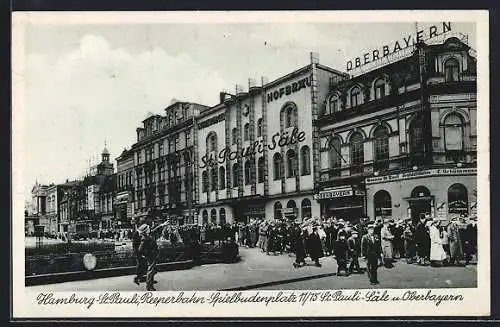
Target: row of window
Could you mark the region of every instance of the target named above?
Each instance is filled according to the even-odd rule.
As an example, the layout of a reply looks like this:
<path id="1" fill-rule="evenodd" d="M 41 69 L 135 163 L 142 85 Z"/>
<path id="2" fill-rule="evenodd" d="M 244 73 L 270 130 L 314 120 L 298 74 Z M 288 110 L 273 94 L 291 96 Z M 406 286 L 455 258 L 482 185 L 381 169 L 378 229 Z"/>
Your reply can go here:
<path id="1" fill-rule="evenodd" d="M 219 209 L 219 223 L 221 224 L 225 224 L 226 222 L 226 212 L 224 208 Z M 217 223 L 217 213 L 216 209 L 211 209 L 210 214 L 210 221 L 213 225 Z M 203 224 L 208 224 L 208 210 L 206 209 L 202 211 L 202 216 Z"/>
<path id="2" fill-rule="evenodd" d="M 179 133 L 172 137 L 165 140 L 162 140 L 157 143 L 153 144 L 148 147 L 144 149 L 145 155 L 145 160 L 146 162 L 162 156 L 169 153 L 173 153 L 180 149 L 179 144 L 180 140 Z M 191 146 L 191 131 L 187 129 L 184 133 L 185 139 L 185 144 L 184 148 Z M 142 150 L 136 151 L 136 157 L 137 163 L 143 163 L 142 158 Z M 166 153 L 164 145 L 166 145 L 168 152 Z"/>
<path id="3" fill-rule="evenodd" d="M 302 220 L 306 219 L 311 218 L 311 201 L 307 198 L 306 198 L 301 201 L 301 206 Z M 284 218 L 283 211 L 282 203 L 278 201 L 274 203 L 274 218 L 275 220 L 279 220 Z M 298 209 L 295 201 L 290 199 L 287 203 L 286 208 L 289 209 L 293 209 L 291 213 L 290 214 L 294 216 L 296 219 L 298 216 Z"/>
<path id="4" fill-rule="evenodd" d="M 455 58 L 451 58 L 444 62 L 444 72 L 445 82 L 458 82 L 460 77 L 460 68 L 459 63 Z M 359 85 L 352 86 L 347 93 L 346 104 L 346 108 L 353 108 L 364 103 L 364 95 L 362 89 Z M 373 99 L 375 100 L 380 99 L 388 95 L 390 87 L 387 77 L 378 77 L 373 84 Z M 327 109 L 324 114 L 332 114 L 341 111 L 343 108 L 340 93 L 336 92 L 327 100 Z"/>
<path id="5" fill-rule="evenodd" d="M 225 168 L 221 166 L 218 168 L 213 168 L 208 171 L 202 171 L 202 192 L 215 191 L 218 189 L 226 189 L 226 173 Z M 292 178 L 297 176 L 296 166 L 298 167 L 297 157 L 295 151 L 291 149 L 286 152 L 286 178 Z M 303 146 L 300 151 L 301 157 L 301 172 L 300 170 L 302 176 L 311 175 L 310 160 L 310 148 L 307 146 Z M 278 180 L 285 177 L 281 153 L 274 153 L 273 160 L 273 166 L 274 180 Z M 244 181 L 245 185 L 253 184 L 254 178 L 251 173 L 254 172 L 254 160 L 248 159 L 244 165 Z M 260 157 L 257 162 L 257 171 L 258 183 L 263 183 L 265 178 L 265 164 L 264 157 Z M 240 164 L 234 163 L 232 167 L 232 183 L 233 187 L 238 187 L 239 185 Z M 229 181 L 230 176 L 227 177 Z"/>
<path id="6" fill-rule="evenodd" d="M 447 159 L 451 161 L 459 161 L 465 148 L 464 140 L 465 126 L 464 121 L 460 115 L 453 113 L 446 116 L 444 123 L 444 142 Z M 389 149 L 389 129 L 383 125 L 379 125 L 375 130 L 373 134 L 373 145 L 374 155 L 373 157 L 377 170 L 388 169 Z M 425 151 L 424 132 L 424 126 L 423 115 L 413 120 L 409 127 L 409 153 L 421 153 Z M 349 139 L 350 166 L 354 169 L 363 165 L 365 160 L 364 145 L 364 135 L 360 132 L 354 132 Z M 332 137 L 328 143 L 330 168 L 340 168 L 344 159 L 341 153 L 341 141 L 339 137 Z"/>

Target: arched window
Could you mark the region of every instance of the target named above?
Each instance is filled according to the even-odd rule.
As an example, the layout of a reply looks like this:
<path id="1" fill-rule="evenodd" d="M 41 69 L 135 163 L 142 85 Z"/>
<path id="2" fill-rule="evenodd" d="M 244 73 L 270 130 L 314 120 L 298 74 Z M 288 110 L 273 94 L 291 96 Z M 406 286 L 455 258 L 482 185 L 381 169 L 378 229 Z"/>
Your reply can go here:
<path id="1" fill-rule="evenodd" d="M 279 202 L 275 202 L 274 207 L 274 218 L 275 220 L 279 220 L 282 219 L 282 206 L 281 202 L 277 201 Z"/>
<path id="2" fill-rule="evenodd" d="M 290 149 L 291 150 L 288 150 L 286 154 L 287 160 L 287 176 L 288 178 L 295 177 L 296 175 L 295 167 L 296 159 L 296 154 L 294 150 Z"/>
<path id="3" fill-rule="evenodd" d="M 309 175 L 311 174 L 310 163 L 310 149 L 307 145 L 303 146 L 302 147 L 300 151 L 301 165 L 301 175 L 304 176 Z"/>
<path id="4" fill-rule="evenodd" d="M 388 93 L 386 81 L 384 78 L 379 78 L 375 81 L 374 86 L 374 97 L 375 99 L 379 99 L 388 95 Z"/>
<path id="5" fill-rule="evenodd" d="M 209 184 L 208 173 L 207 171 L 203 171 L 202 174 L 202 192 L 208 192 Z"/>
<path id="6" fill-rule="evenodd" d="M 239 172 L 240 168 L 238 163 L 234 163 L 232 168 L 233 178 L 233 187 L 235 187 L 239 186 L 238 178 L 239 176 Z"/>
<path id="7" fill-rule="evenodd" d="M 264 181 L 264 169 L 265 164 L 264 157 L 260 157 L 258 160 L 258 183 L 263 183 Z"/>
<path id="8" fill-rule="evenodd" d="M 307 198 L 306 198 L 302 200 L 301 205 L 302 216 L 302 220 L 305 220 L 311 217 L 311 201 Z"/>
<path id="9" fill-rule="evenodd" d="M 374 139 L 374 158 L 377 171 L 378 170 L 388 169 L 389 149 L 389 134 L 386 128 L 382 126 L 378 126 L 375 130 L 373 135 Z"/>
<path id="10" fill-rule="evenodd" d="M 226 213 L 224 208 L 221 208 L 219 212 L 219 218 L 220 224 L 226 224 Z"/>
<path id="11" fill-rule="evenodd" d="M 445 62 L 444 66 L 445 80 L 447 82 L 455 82 L 459 81 L 459 64 L 457 60 L 455 59 L 449 59 Z"/>
<path id="12" fill-rule="evenodd" d="M 287 128 L 295 126 L 297 122 L 297 114 L 296 107 L 293 105 L 287 105 L 282 111 L 282 115 L 284 115 L 283 120 L 284 118 L 284 128 Z"/>
<path id="13" fill-rule="evenodd" d="M 356 132 L 351 135 L 350 140 L 350 152 L 351 166 L 353 166 L 353 172 L 356 173 L 362 172 L 362 166 L 364 162 L 364 148 L 363 137 L 360 132 Z"/>
<path id="14" fill-rule="evenodd" d="M 468 199 L 467 190 L 465 186 L 461 184 L 457 183 L 450 186 L 448 190 L 448 212 L 452 214 L 467 215 L 469 207 L 468 203 Z"/>
<path id="15" fill-rule="evenodd" d="M 262 117 L 261 119 L 260 117 L 257 122 L 257 137 L 261 137 L 262 136 L 262 132 L 263 126 L 262 127 L 263 121 Z"/>
<path id="16" fill-rule="evenodd" d="M 281 169 L 282 163 L 282 158 L 280 153 L 275 153 L 273 157 L 273 164 L 274 180 L 278 180 L 282 178 L 282 167 Z"/>
<path id="17" fill-rule="evenodd" d="M 225 189 L 225 185 L 226 177 L 225 169 L 222 165 L 220 168 L 219 166 L 219 189 Z"/>
<path id="18" fill-rule="evenodd" d="M 411 195 L 412 198 L 422 197 L 426 197 L 430 196 L 430 192 L 428 188 L 424 186 L 417 186 L 412 190 Z"/>
<path id="19" fill-rule="evenodd" d="M 248 141 L 250 137 L 249 136 L 249 123 L 245 123 L 244 128 L 244 141 Z"/>
<path id="20" fill-rule="evenodd" d="M 217 214 L 216 209 L 212 209 L 210 214 L 210 218 L 212 224 L 216 224 L 217 222 Z"/>
<path id="21" fill-rule="evenodd" d="M 329 111 L 328 113 L 331 114 L 340 111 L 340 100 L 338 95 L 336 94 L 335 94 L 330 97 L 328 105 Z"/>
<path id="22" fill-rule="evenodd" d="M 215 167 L 211 169 L 211 191 L 216 191 L 218 188 L 218 172 L 217 167 Z"/>
<path id="23" fill-rule="evenodd" d="M 212 132 L 208 134 L 206 141 L 206 147 L 208 150 L 208 152 L 217 151 L 217 136 L 215 132 Z"/>
<path id="24" fill-rule="evenodd" d="M 287 209 L 286 215 L 290 218 L 296 219 L 297 208 L 296 204 L 294 200 L 289 200 L 287 203 Z M 293 210 L 290 210 L 291 209 Z"/>
<path id="25" fill-rule="evenodd" d="M 410 145 L 410 150 L 412 153 L 416 153 L 423 152 L 424 150 L 423 127 L 423 116 L 419 117 L 412 122 L 409 129 Z"/>
<path id="26" fill-rule="evenodd" d="M 360 87 L 356 86 L 352 88 L 350 92 L 350 107 L 352 108 L 362 104 L 362 93 Z"/>
<path id="27" fill-rule="evenodd" d="M 392 216 L 392 203 L 390 194 L 388 192 L 384 190 L 379 190 L 381 191 L 376 192 L 374 196 L 374 215 L 375 219 L 376 219 L 380 217 Z"/>
<path id="28" fill-rule="evenodd" d="M 237 144 L 238 136 L 237 128 L 233 128 L 232 131 L 232 144 Z"/>
<path id="29" fill-rule="evenodd" d="M 205 210 L 203 210 L 202 217 L 203 224 L 208 224 L 208 212 L 205 208 Z"/>
<path id="30" fill-rule="evenodd" d="M 444 124 L 444 128 L 445 148 L 447 160 L 457 162 L 463 160 L 464 140 L 464 125 L 462 120 L 460 116 L 456 114 L 449 114 L 445 119 Z"/>
<path id="31" fill-rule="evenodd" d="M 251 184 L 251 174 L 252 164 L 251 159 L 247 159 L 245 162 L 244 166 L 245 184 L 246 185 L 247 185 Z"/>
<path id="32" fill-rule="evenodd" d="M 339 138 L 335 137 L 331 139 L 330 140 L 328 144 L 329 148 L 328 150 L 329 158 L 329 165 L 331 169 L 337 169 L 333 173 L 338 172 L 335 174 L 339 175 L 341 170 L 337 170 L 341 167 L 341 159 L 342 161 L 341 152 L 341 142 Z"/>

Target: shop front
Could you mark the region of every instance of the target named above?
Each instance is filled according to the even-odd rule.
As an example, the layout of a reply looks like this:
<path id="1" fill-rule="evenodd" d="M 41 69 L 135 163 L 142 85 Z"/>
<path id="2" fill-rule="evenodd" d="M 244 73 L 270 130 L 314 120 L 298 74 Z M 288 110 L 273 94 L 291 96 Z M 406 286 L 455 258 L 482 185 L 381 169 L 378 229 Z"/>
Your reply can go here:
<path id="1" fill-rule="evenodd" d="M 367 178 L 366 185 L 368 214 L 372 220 L 388 217 L 395 219 L 410 219 L 416 223 L 421 215 L 428 214 L 432 217 L 445 221 L 455 216 L 470 216 L 476 212 L 477 200 L 476 195 L 477 183 L 476 168 L 464 168 L 460 169 L 431 169 Z"/>
<path id="2" fill-rule="evenodd" d="M 365 199 L 365 194 L 360 185 L 346 185 L 348 186 L 333 187 L 324 189 L 314 196 L 314 199 L 320 203 L 322 216 L 328 218 L 333 218 L 342 219 L 348 221 L 356 221 L 366 216 Z"/>

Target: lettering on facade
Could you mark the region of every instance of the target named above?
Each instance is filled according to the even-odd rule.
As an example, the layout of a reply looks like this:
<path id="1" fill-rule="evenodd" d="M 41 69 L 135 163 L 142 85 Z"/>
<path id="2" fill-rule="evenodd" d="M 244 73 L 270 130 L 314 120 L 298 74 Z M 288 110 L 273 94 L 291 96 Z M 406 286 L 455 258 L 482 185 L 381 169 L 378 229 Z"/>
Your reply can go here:
<path id="1" fill-rule="evenodd" d="M 243 158 L 263 153 L 265 149 L 273 150 L 278 147 L 284 147 L 305 141 L 305 132 L 300 130 L 296 127 L 294 127 L 290 134 L 288 131 L 275 133 L 271 138 L 271 144 L 264 143 L 262 139 L 254 142 L 254 143 L 240 151 L 231 151 L 231 148 L 227 146 L 222 149 L 217 155 L 215 153 L 207 154 L 201 157 L 201 163 L 198 167 L 202 169 L 208 166 L 214 166 L 218 164 L 223 164 L 227 159 L 232 160 L 239 158 Z"/>
<path id="2" fill-rule="evenodd" d="M 316 200 L 320 200 L 333 198 L 344 197 L 353 196 L 354 194 L 358 195 L 362 195 L 364 194 L 360 191 L 356 191 L 355 193 L 352 189 L 348 190 L 328 191 L 323 191 L 318 194 L 316 194 L 312 197 Z"/>
<path id="3" fill-rule="evenodd" d="M 294 93 L 311 86 L 311 77 L 306 77 L 301 79 L 296 82 L 294 82 L 268 93 L 267 94 L 267 103 L 277 100 L 283 97 L 283 96 L 287 96 L 293 93 Z"/>
<path id="4" fill-rule="evenodd" d="M 366 178 L 366 184 L 373 184 L 377 183 L 386 182 L 396 181 L 408 179 L 415 178 L 434 176 L 439 176 L 462 175 L 473 175 L 477 174 L 477 168 L 462 168 L 458 169 L 435 169 L 413 172 L 397 174 L 376 177 Z"/>
<path id="5" fill-rule="evenodd" d="M 225 113 L 219 115 L 206 120 L 199 123 L 198 126 L 200 129 L 208 127 L 217 123 L 225 120 Z"/>
<path id="6" fill-rule="evenodd" d="M 380 49 L 375 49 L 365 53 L 360 57 L 356 57 L 355 59 L 347 61 L 346 66 L 347 71 L 359 68 L 373 62 L 397 53 L 403 51 L 407 52 L 411 47 L 420 42 L 424 41 L 424 38 L 431 39 L 449 32 L 451 31 L 451 22 L 443 22 L 441 26 L 432 25 L 426 30 L 418 30 L 415 35 L 409 35 L 401 40 L 397 40 L 391 45 L 385 45 Z M 428 31 L 428 35 L 424 33 Z M 394 60 L 397 58 L 391 58 Z"/>

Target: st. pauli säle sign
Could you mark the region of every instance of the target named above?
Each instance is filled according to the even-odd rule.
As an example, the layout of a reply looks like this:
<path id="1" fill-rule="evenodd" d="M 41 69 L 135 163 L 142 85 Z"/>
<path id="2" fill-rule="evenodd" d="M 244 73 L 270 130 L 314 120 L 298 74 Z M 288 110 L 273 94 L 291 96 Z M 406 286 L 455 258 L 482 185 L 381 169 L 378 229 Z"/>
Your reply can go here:
<path id="1" fill-rule="evenodd" d="M 408 48 L 420 42 L 437 37 L 451 31 L 451 22 L 444 22 L 439 26 L 433 25 L 426 29 L 417 30 L 415 35 L 408 35 L 400 40 L 396 40 L 393 44 L 387 44 L 378 49 L 374 49 L 365 53 L 360 57 L 355 58 L 346 62 L 346 67 L 347 71 L 359 68 L 373 62 Z"/>
<path id="2" fill-rule="evenodd" d="M 283 147 L 303 142 L 305 139 L 305 131 L 300 131 L 296 126 L 290 133 L 287 131 L 275 133 L 271 138 L 271 142 L 268 144 L 261 139 L 244 148 L 239 151 L 232 151 L 230 147 L 225 147 L 216 154 L 215 153 L 207 154 L 201 157 L 201 163 L 198 167 L 202 169 L 206 167 L 224 163 L 226 159 L 233 160 L 250 156 L 263 153 L 265 148 L 272 150 L 276 149 L 276 147 Z"/>

